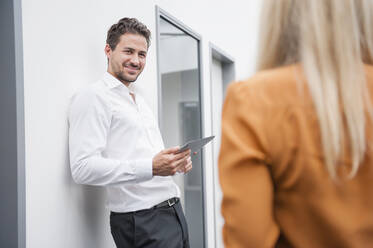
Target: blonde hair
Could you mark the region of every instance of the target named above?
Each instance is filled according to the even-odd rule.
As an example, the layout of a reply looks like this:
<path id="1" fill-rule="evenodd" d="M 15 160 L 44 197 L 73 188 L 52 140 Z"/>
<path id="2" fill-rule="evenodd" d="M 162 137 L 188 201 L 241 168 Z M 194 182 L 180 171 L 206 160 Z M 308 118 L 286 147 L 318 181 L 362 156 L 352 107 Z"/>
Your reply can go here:
<path id="1" fill-rule="evenodd" d="M 261 28 L 259 43 L 258 70 L 268 69 L 292 63 L 301 63 L 306 76 L 307 83 L 315 108 L 318 117 L 326 166 L 329 173 L 333 179 L 337 178 L 337 163 L 342 153 L 347 135 L 349 141 L 352 160 L 351 177 L 355 176 L 367 148 L 365 129 L 366 122 L 365 109 L 369 110 L 372 117 L 372 113 L 367 88 L 363 63 L 373 64 L 373 0 L 265 0 L 262 13 Z"/>

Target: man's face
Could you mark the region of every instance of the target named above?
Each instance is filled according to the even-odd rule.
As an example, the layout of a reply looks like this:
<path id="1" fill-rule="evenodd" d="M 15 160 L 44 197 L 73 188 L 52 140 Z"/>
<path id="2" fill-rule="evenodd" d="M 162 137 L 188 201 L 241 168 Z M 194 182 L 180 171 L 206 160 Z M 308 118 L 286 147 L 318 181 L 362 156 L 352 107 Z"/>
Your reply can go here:
<path id="1" fill-rule="evenodd" d="M 140 75 L 144 68 L 146 62 L 147 48 L 147 43 L 146 39 L 142 35 L 129 33 L 124 33 L 126 34 L 121 35 L 120 40 L 113 51 L 108 44 L 105 47 L 105 52 L 107 56 L 108 60 L 108 72 L 114 76 L 127 86 L 132 82 L 136 81 L 137 77 Z"/>

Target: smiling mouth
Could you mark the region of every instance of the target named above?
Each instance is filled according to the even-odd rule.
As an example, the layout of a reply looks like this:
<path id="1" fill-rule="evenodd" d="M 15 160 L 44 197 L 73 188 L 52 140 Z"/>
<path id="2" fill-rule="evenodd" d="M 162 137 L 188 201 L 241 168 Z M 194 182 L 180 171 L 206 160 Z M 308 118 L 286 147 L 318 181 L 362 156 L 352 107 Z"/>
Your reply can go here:
<path id="1" fill-rule="evenodd" d="M 139 70 L 139 68 L 135 68 L 131 67 L 133 68 L 129 67 L 124 67 L 130 72 L 137 73 Z"/>

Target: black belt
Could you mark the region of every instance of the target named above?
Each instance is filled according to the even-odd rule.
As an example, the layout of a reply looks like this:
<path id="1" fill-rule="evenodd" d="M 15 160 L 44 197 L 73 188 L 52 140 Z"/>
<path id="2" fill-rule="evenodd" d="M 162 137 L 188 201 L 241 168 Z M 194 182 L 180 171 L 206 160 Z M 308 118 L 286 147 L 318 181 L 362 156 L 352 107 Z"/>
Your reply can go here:
<path id="1" fill-rule="evenodd" d="M 179 202 L 179 198 L 175 197 L 171 198 L 160 203 L 152 207 L 153 209 L 166 207 L 170 207 Z"/>
<path id="2" fill-rule="evenodd" d="M 125 215 L 132 214 L 140 212 L 152 210 L 160 208 L 170 207 L 174 205 L 179 202 L 179 198 L 175 197 L 173 197 L 158 204 L 148 209 L 137 210 L 137 211 L 121 213 L 117 212 L 111 212 L 112 215 Z"/>

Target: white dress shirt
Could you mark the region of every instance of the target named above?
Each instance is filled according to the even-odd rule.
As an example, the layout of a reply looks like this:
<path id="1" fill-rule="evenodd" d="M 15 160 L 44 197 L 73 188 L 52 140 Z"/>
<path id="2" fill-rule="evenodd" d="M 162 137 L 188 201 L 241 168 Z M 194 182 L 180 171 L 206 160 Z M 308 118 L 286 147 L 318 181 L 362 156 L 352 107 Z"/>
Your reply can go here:
<path id="1" fill-rule="evenodd" d="M 171 177 L 152 176 L 152 158 L 159 152 L 164 149 L 163 141 L 156 121 L 150 109 L 138 94 L 135 102 L 130 95 L 132 91 L 109 73 L 105 73 L 102 79 L 77 93 L 72 98 L 69 110 L 69 142 L 70 162 L 73 179 L 78 183 L 91 185 L 106 186 L 108 197 L 107 206 L 110 211 L 119 212 L 129 212 L 149 208 L 167 199 L 180 196 L 180 190 Z"/>

